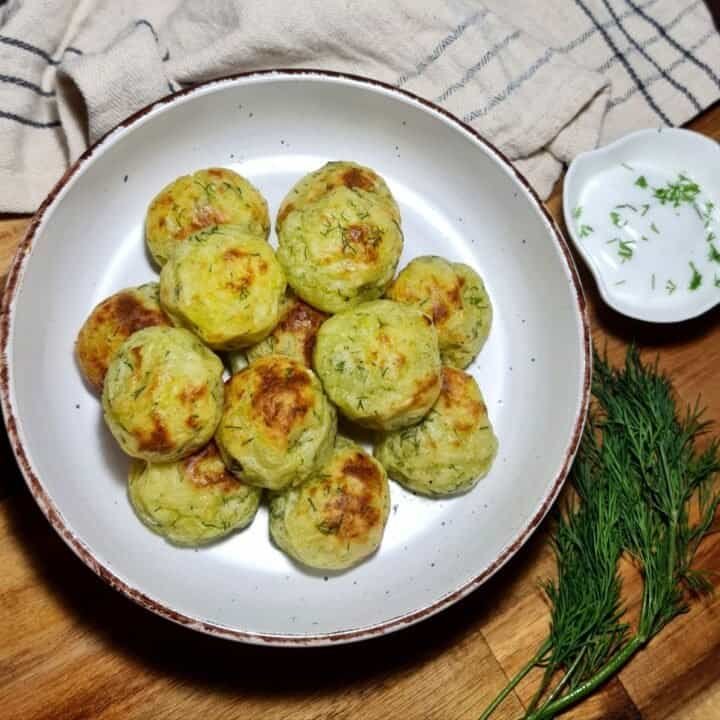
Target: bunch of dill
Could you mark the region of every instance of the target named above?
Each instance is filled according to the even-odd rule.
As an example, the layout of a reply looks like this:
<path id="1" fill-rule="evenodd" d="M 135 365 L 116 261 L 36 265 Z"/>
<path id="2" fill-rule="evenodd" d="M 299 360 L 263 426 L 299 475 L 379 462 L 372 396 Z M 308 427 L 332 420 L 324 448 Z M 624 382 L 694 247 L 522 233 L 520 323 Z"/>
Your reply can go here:
<path id="1" fill-rule="evenodd" d="M 713 589 L 705 574 L 691 567 L 699 544 L 710 531 L 720 499 L 720 493 L 712 484 L 716 473 L 720 471 L 720 448 L 714 439 L 703 452 L 696 451 L 696 439 L 709 429 L 698 406 L 678 414 L 670 381 L 658 371 L 657 365 L 643 365 L 635 347 L 628 349 L 624 368 L 614 369 L 595 352 L 593 386 L 594 404 L 570 478 L 578 499 L 558 513 L 553 545 L 558 567 L 558 578 L 543 585 L 551 607 L 550 633 L 531 660 L 514 677 L 479 718 L 486 720 L 519 682 L 535 667 L 543 668 L 542 678 L 522 720 L 549 720 L 585 698 L 616 673 L 676 616 L 686 611 L 687 593 L 705 593 Z M 627 553 L 636 564 L 642 577 L 643 593 L 640 619 L 633 631 L 623 620 L 625 612 L 617 563 Z"/>

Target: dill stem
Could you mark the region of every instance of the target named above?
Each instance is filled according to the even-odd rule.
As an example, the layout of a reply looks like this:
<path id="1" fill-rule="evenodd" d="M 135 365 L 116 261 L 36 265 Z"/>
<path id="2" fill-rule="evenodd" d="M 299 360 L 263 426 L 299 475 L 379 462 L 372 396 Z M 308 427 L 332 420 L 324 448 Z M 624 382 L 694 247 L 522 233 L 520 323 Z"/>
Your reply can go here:
<path id="1" fill-rule="evenodd" d="M 585 653 L 587 647 L 586 645 L 576 657 L 572 664 L 567 670 L 563 677 L 548 697 L 544 705 L 546 706 L 553 702 L 560 694 L 567 683 L 571 680 L 572 676 Z"/>
<path id="2" fill-rule="evenodd" d="M 545 705 L 539 710 L 524 718 L 524 720 L 550 720 L 557 715 L 588 696 L 618 672 L 648 640 L 645 636 L 638 634 L 633 637 L 622 650 L 617 653 L 598 673 L 562 697 Z"/>
<path id="3" fill-rule="evenodd" d="M 513 678 L 503 689 L 486 709 L 478 720 L 487 720 L 497 708 L 520 682 L 542 659 L 546 653 L 550 650 L 551 642 L 548 637 L 540 647 L 534 656 L 528 662 Z"/>
<path id="4" fill-rule="evenodd" d="M 534 711 L 537 705 L 549 686 L 552 678 L 557 668 L 553 666 L 549 666 L 544 670 L 542 681 L 540 686 L 532 698 L 526 709 L 526 715 Z"/>

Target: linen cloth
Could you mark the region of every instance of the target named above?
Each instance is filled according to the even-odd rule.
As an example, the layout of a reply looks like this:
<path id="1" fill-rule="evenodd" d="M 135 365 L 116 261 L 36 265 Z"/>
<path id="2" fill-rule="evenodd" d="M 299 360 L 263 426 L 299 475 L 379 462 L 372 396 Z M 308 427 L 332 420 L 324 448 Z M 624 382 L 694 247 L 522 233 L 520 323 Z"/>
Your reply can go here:
<path id="1" fill-rule="evenodd" d="M 39 0 L 0 0 L 0 212 L 32 212 L 73 160 L 124 117 L 172 91 L 221 75 L 272 67 L 324 68 L 374 77 L 433 100 L 477 129 L 510 157 L 543 197 L 547 197 L 565 164 L 578 153 L 639 127 L 681 124 L 720 98 L 720 37 L 702 0 L 303 0 Z"/>

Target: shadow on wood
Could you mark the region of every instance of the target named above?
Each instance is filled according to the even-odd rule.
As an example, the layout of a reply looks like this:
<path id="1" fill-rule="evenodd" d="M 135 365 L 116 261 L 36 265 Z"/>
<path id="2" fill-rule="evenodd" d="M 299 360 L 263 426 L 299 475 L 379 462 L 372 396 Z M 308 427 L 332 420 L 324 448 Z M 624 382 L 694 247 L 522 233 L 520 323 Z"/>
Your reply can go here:
<path id="1" fill-rule="evenodd" d="M 502 598 L 509 576 L 527 574 L 546 540 L 542 529 L 503 571 L 481 589 L 448 610 L 417 625 L 388 636 L 355 644 L 322 648 L 293 649 L 258 647 L 213 638 L 173 624 L 141 608 L 107 586 L 76 558 L 49 526 L 24 486 L 7 504 L 10 512 L 10 530 L 17 538 L 24 560 L 71 619 L 71 624 L 96 635 L 112 654 L 120 653 L 149 673 L 167 676 L 186 685 L 245 698 L 255 695 L 302 698 L 337 691 L 355 685 L 363 692 L 376 692 L 383 686 L 397 681 L 453 649 L 477 641 L 485 617 Z M 332 597 L 328 595 L 328 612 L 332 612 Z M 489 696 L 497 686 L 484 689 Z M 482 675 L 477 676 L 477 683 L 483 683 Z"/>

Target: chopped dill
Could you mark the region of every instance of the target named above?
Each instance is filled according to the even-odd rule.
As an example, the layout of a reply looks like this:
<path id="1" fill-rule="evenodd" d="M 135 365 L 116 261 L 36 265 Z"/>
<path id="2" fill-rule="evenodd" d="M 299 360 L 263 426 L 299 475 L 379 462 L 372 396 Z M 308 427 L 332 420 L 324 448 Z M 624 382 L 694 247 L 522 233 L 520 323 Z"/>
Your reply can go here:
<path id="1" fill-rule="evenodd" d="M 712 221 L 712 215 L 715 207 L 714 203 L 710 201 L 706 201 L 704 205 L 704 210 L 701 214 L 701 218 L 704 222 L 704 227 L 707 229 Z"/>
<path id="2" fill-rule="evenodd" d="M 666 284 L 666 290 L 669 295 L 671 295 L 676 291 L 677 287 L 675 283 L 674 283 L 672 279 L 669 279 Z"/>
<path id="3" fill-rule="evenodd" d="M 692 271 L 692 276 L 689 285 L 689 290 L 693 291 L 698 289 L 702 284 L 703 276 L 698 270 L 694 263 L 691 261 L 689 265 Z"/>
<path id="4" fill-rule="evenodd" d="M 622 222 L 622 218 L 621 218 L 620 214 L 612 210 L 609 214 L 612 224 L 617 227 L 621 228 L 627 225 L 627 221 Z"/>
<path id="5" fill-rule="evenodd" d="M 578 219 L 582 216 L 583 210 L 583 208 L 580 204 L 573 209 L 572 214 L 572 215 L 574 219 Z"/>
<path id="6" fill-rule="evenodd" d="M 580 238 L 585 238 L 594 232 L 594 228 L 592 226 L 585 224 L 581 224 L 579 230 L 579 234 Z"/>
<path id="7" fill-rule="evenodd" d="M 708 260 L 712 262 L 720 263 L 720 253 L 714 244 L 711 241 L 709 248 Z"/>
<path id="8" fill-rule="evenodd" d="M 654 222 L 652 222 L 650 228 L 651 226 L 651 230 L 657 234 L 660 234 L 660 232 L 658 228 Z"/>
<path id="9" fill-rule="evenodd" d="M 648 183 L 645 177 L 641 175 L 642 176 L 639 176 L 635 182 L 635 185 L 642 188 L 646 188 L 648 187 Z"/>
<path id="10" fill-rule="evenodd" d="M 663 188 L 655 188 L 653 195 L 662 205 L 669 204 L 676 208 L 685 203 L 694 203 L 695 199 L 700 192 L 700 186 L 682 173 L 675 182 L 668 182 Z"/>
<path id="11" fill-rule="evenodd" d="M 621 262 L 625 262 L 633 258 L 634 252 L 632 245 L 635 241 L 619 240 L 618 254 L 621 259 Z"/>

